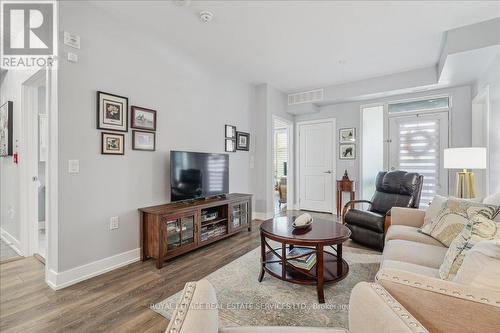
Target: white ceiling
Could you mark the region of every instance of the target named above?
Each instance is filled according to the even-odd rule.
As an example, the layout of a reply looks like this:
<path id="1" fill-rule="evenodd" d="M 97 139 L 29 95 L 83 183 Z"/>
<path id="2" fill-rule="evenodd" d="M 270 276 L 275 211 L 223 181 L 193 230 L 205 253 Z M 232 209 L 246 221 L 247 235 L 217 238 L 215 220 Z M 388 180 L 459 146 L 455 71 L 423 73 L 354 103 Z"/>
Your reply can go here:
<path id="1" fill-rule="evenodd" d="M 253 83 L 268 83 L 286 92 L 315 88 L 390 74 L 431 66 L 437 63 L 441 49 L 444 31 L 500 16 L 500 2 L 486 1 L 380 1 L 191 1 L 185 7 L 169 1 L 111 1 L 104 3 L 100 1 L 96 6 L 105 7 L 117 17 L 157 35 L 161 41 L 178 48 L 202 62 Z M 215 17 L 210 24 L 202 24 L 197 14 L 202 10 L 214 11 Z"/>

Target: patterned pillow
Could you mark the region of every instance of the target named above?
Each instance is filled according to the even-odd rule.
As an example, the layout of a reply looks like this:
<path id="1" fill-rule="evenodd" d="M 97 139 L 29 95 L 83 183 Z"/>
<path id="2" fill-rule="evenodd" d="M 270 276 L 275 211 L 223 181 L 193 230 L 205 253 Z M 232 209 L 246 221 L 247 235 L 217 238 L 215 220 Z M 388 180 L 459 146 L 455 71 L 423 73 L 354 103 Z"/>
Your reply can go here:
<path id="1" fill-rule="evenodd" d="M 471 219 L 465 226 L 462 231 L 452 242 L 439 269 L 439 275 L 442 279 L 451 280 L 454 278 L 463 262 L 465 255 L 473 246 L 481 241 L 490 240 L 496 240 L 500 239 L 500 223 L 491 220 L 488 216 L 482 213 L 488 211 L 480 211 L 478 214 L 474 215 Z"/>
<path id="2" fill-rule="evenodd" d="M 463 200 L 450 197 L 442 207 L 440 212 L 432 219 L 431 223 L 423 226 L 419 231 L 434 238 L 447 247 L 449 247 L 452 242 L 462 230 L 465 224 L 476 214 L 482 209 L 484 215 L 490 219 L 492 219 L 500 212 L 500 207 L 493 205 L 488 205 L 467 200 Z"/>

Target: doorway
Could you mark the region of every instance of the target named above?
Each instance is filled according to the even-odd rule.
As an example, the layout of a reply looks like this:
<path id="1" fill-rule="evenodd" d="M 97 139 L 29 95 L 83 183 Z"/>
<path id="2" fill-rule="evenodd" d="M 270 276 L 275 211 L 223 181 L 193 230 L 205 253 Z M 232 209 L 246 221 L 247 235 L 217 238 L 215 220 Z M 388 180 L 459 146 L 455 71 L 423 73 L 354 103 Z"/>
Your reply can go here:
<path id="1" fill-rule="evenodd" d="M 25 252 L 27 256 L 33 255 L 45 264 L 47 256 L 47 218 L 48 160 L 48 130 L 49 126 L 48 119 L 49 102 L 48 93 L 48 71 L 40 70 L 22 84 L 22 140 L 24 144 L 20 155 L 24 158 L 20 163 L 21 183 L 21 204 L 24 208 L 24 214 L 21 219 L 21 231 L 25 246 Z"/>
<path id="2" fill-rule="evenodd" d="M 291 140 L 292 136 L 293 123 L 277 116 L 273 116 L 273 149 L 272 153 L 273 181 L 273 196 L 274 214 L 276 215 L 291 208 L 293 204 L 292 187 L 292 179 L 290 170 L 292 153 L 292 144 Z"/>
<path id="3" fill-rule="evenodd" d="M 298 154 L 299 176 L 299 209 L 322 212 L 334 213 L 334 204 L 335 200 L 334 187 L 334 182 L 336 171 L 335 159 L 336 155 L 336 146 L 334 133 L 336 128 L 336 120 L 332 118 L 312 121 L 297 122 L 298 132 L 299 150 Z"/>
<path id="4" fill-rule="evenodd" d="M 437 193 L 445 196 L 448 194 L 448 171 L 444 169 L 443 152 L 445 148 L 448 148 L 448 112 L 429 112 L 427 113 L 415 113 L 403 115 L 389 115 L 389 156 L 388 161 L 390 170 L 404 170 L 410 172 L 415 172 L 424 176 L 424 181 L 421 196 L 420 206 L 427 207 Z"/>

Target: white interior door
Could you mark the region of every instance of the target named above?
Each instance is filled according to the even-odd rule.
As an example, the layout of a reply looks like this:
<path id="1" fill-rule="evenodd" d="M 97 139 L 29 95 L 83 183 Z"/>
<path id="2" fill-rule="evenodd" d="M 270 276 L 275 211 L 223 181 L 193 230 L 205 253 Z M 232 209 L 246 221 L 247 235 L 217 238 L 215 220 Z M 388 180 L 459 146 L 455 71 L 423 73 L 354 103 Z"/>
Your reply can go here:
<path id="1" fill-rule="evenodd" d="M 334 187 L 333 185 L 335 172 L 334 156 L 335 138 L 334 134 L 335 124 L 335 120 L 329 120 L 310 123 L 299 124 L 299 209 L 333 213 Z"/>
<path id="2" fill-rule="evenodd" d="M 426 206 L 436 194 L 448 195 L 448 175 L 447 171 L 443 166 L 443 150 L 448 147 L 448 112 L 440 112 L 438 113 L 427 113 L 399 116 L 389 116 L 389 142 L 390 146 L 389 153 L 389 166 L 390 170 L 402 170 L 410 172 L 416 172 L 424 176 L 424 183 L 420 202 L 421 206 Z"/>

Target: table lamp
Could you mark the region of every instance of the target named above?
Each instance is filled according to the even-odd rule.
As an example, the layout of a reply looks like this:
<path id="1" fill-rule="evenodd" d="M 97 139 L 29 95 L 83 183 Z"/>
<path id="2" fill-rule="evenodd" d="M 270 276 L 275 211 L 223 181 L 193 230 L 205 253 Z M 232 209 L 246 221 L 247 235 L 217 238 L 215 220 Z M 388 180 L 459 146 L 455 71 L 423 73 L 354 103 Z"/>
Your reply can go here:
<path id="1" fill-rule="evenodd" d="M 486 148 L 480 147 L 472 147 L 468 148 L 452 148 L 444 149 L 444 168 L 449 169 L 461 169 L 464 171 L 457 172 L 456 183 L 456 196 L 460 198 L 474 198 L 475 194 L 474 173 L 467 169 L 486 169 Z"/>

